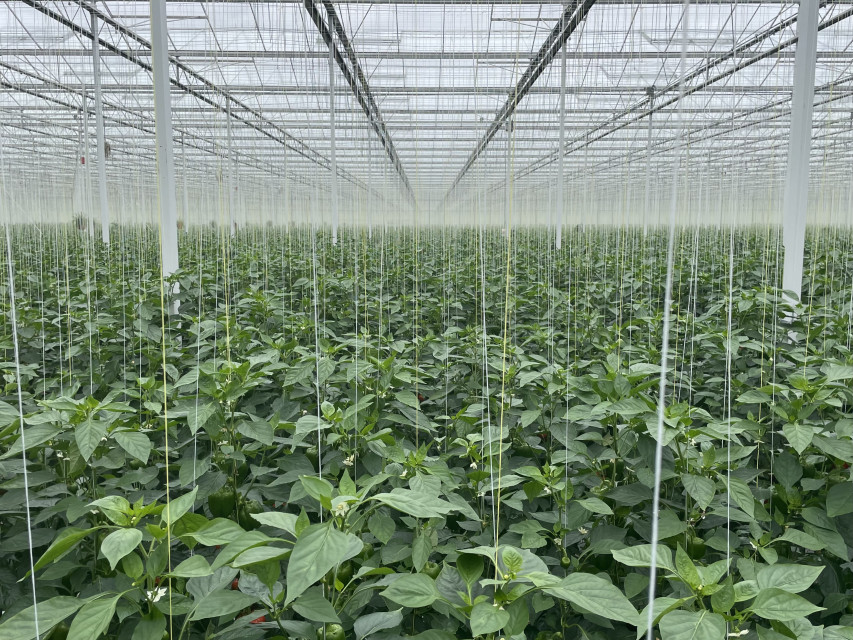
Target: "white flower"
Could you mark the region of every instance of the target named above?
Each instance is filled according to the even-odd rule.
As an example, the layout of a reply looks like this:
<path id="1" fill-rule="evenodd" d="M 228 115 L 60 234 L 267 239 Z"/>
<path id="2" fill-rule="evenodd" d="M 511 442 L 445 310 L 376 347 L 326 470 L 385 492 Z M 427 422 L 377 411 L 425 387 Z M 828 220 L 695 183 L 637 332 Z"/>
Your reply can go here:
<path id="1" fill-rule="evenodd" d="M 547 495 L 550 495 L 552 492 L 550 487 L 545 487 L 544 489 L 544 493 Z"/>
<path id="2" fill-rule="evenodd" d="M 167 592 L 166 588 L 160 587 L 152 591 L 147 591 L 146 595 L 149 600 L 154 603 L 158 602 Z"/>
<path id="3" fill-rule="evenodd" d="M 749 629 L 744 629 L 746 630 L 742 630 L 739 632 L 734 632 L 728 633 L 728 637 L 738 637 L 746 635 L 749 633 Z"/>
<path id="4" fill-rule="evenodd" d="M 349 510 L 349 506 L 346 502 L 342 502 L 336 505 L 334 509 L 335 515 L 342 516 L 346 514 Z"/>
<path id="5" fill-rule="evenodd" d="M 474 461 L 472 461 L 469 466 L 470 466 L 471 469 L 477 469 L 478 466 L 476 462 Z"/>
<path id="6" fill-rule="evenodd" d="M 582 535 L 586 535 L 588 532 L 588 530 L 583 527 L 578 528 L 578 532 L 582 534 Z"/>
<path id="7" fill-rule="evenodd" d="M 355 454 L 351 454 L 351 455 L 344 459 L 343 464 L 348 467 L 349 467 L 353 466 L 355 457 Z"/>

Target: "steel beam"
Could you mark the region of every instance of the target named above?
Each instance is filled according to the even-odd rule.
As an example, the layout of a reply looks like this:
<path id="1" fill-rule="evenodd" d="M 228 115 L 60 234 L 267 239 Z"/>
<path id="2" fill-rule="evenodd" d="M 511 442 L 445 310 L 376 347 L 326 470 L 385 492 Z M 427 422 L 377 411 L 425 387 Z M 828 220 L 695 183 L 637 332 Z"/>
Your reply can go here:
<path id="1" fill-rule="evenodd" d="M 477 145 L 462 168 L 448 191 L 448 195 L 452 192 L 501 127 L 511 119 L 519 102 L 528 94 L 535 83 L 571 35 L 584 19 L 596 0 L 571 0 L 560 19 L 544 41 L 535 58 L 529 65 L 504 104 L 497 113 L 482 139 Z M 560 93 L 565 94 L 564 88 Z"/>
<path id="2" fill-rule="evenodd" d="M 322 3 L 326 11 L 328 24 L 323 20 L 315 0 L 304 0 L 304 5 L 311 18 L 329 49 L 343 76 L 376 133 L 392 164 L 399 175 L 406 189 L 408 196 L 413 199 L 414 195 L 411 185 L 398 156 L 366 77 L 359 63 L 353 48 L 331 2 L 324 0 Z M 333 31 L 337 36 L 344 51 L 343 55 L 334 42 Z"/>

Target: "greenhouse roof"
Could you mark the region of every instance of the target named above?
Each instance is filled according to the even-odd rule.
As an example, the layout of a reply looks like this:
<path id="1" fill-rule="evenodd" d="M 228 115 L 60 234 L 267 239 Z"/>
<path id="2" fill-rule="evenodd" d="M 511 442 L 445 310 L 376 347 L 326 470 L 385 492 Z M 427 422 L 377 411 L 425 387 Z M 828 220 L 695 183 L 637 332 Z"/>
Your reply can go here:
<path id="1" fill-rule="evenodd" d="M 789 2 L 692 2 L 686 15 L 683 2 L 602 0 L 564 5 L 517 0 L 492 2 L 384 1 L 370 2 L 295 0 L 169 2 L 167 15 L 176 163 L 195 176 L 214 175 L 228 149 L 245 181 L 277 179 L 285 173 L 297 183 L 325 187 L 331 155 L 329 33 L 341 58 L 334 66 L 335 154 L 340 179 L 364 188 L 394 189 L 428 199 L 442 198 L 454 188 L 501 184 L 509 171 L 520 186 L 553 180 L 557 166 L 561 96 L 565 95 L 565 173 L 623 180 L 646 174 L 648 166 L 666 168 L 676 153 L 689 155 L 693 167 L 724 173 L 733 167 L 770 183 L 785 178 L 796 41 L 797 5 Z M 92 53 L 93 15 L 99 32 L 108 180 L 118 183 L 128 171 L 154 175 L 155 152 L 149 4 L 142 1 L 25 1 L 0 4 L 0 101 L 4 162 L 23 176 L 48 176 L 59 183 L 72 182 L 83 139 L 82 103 L 94 101 Z M 848 181 L 853 159 L 853 2 L 827 2 L 820 8 L 812 156 L 822 181 Z M 94 140 L 94 116 L 87 114 L 90 137 Z M 342 74 L 342 64 L 352 72 L 352 83 Z M 555 37 L 566 46 L 547 47 Z M 533 69 L 534 81 L 522 82 Z"/>

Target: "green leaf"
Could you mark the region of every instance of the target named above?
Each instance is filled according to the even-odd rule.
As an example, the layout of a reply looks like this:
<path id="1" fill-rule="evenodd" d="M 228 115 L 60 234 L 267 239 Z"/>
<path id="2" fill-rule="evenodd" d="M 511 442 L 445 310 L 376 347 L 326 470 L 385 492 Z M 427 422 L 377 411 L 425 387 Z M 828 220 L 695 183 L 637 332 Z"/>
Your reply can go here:
<path id="1" fill-rule="evenodd" d="M 89 602 L 82 607 L 73 620 L 68 633 L 68 640 L 96 640 L 101 634 L 106 632 L 114 615 L 117 603 L 121 594 L 98 598 Z"/>
<path id="2" fill-rule="evenodd" d="M 107 432 L 108 423 L 89 416 L 82 422 L 75 427 L 75 439 L 83 459 L 88 462 L 92 454 L 105 436 Z"/>
<path id="3" fill-rule="evenodd" d="M 235 613 L 254 604 L 258 601 L 258 596 L 246 594 L 240 591 L 224 590 L 218 590 L 210 593 L 201 599 L 193 610 L 190 620 L 201 620 L 211 618 L 216 618 Z"/>
<path id="4" fill-rule="evenodd" d="M 368 530 L 383 544 L 387 544 L 395 532 L 395 523 L 393 518 L 381 512 L 375 512 L 368 520 Z"/>
<path id="5" fill-rule="evenodd" d="M 827 382 L 834 382 L 840 380 L 850 379 L 853 378 L 853 366 L 832 364 L 828 367 L 826 375 L 827 375 Z"/>
<path id="6" fill-rule="evenodd" d="M 695 612 L 680 610 L 676 610 L 664 615 L 659 624 L 661 640 L 724 640 L 726 635 L 726 627 L 725 618 L 719 614 L 706 611 Z"/>
<path id="7" fill-rule="evenodd" d="M 711 604 L 713 609 L 716 613 L 725 614 L 729 612 L 736 602 L 735 593 L 730 579 L 727 579 L 721 586 L 721 588 L 714 592 L 711 596 Z"/>
<path id="8" fill-rule="evenodd" d="M 520 426 L 523 428 L 528 426 L 538 419 L 541 414 L 541 409 L 530 409 L 522 412 L 520 419 Z"/>
<path id="9" fill-rule="evenodd" d="M 155 608 L 150 614 L 142 617 L 139 621 L 134 629 L 131 640 L 162 640 L 166 627 L 166 620 L 162 613 Z"/>
<path id="10" fill-rule="evenodd" d="M 308 476 L 304 475 L 299 477 L 301 483 L 308 495 L 314 498 L 329 508 L 333 490 L 331 483 L 324 479 L 316 476 Z"/>
<path id="11" fill-rule="evenodd" d="M 503 628 L 510 620 L 510 616 L 508 612 L 489 602 L 480 602 L 473 607 L 470 618 L 470 624 L 473 636 L 478 636 L 496 632 Z"/>
<path id="12" fill-rule="evenodd" d="M 774 620 L 782 622 L 787 622 L 810 615 L 818 611 L 824 610 L 824 607 L 817 607 L 803 597 L 778 588 L 765 588 L 760 591 L 750 609 L 757 615 L 769 620 Z"/>
<path id="13" fill-rule="evenodd" d="M 312 525 L 302 531 L 293 548 L 288 564 L 286 577 L 287 593 L 285 605 L 294 600 L 341 561 L 347 553 L 351 538 L 356 538 L 351 534 L 346 534 L 332 527 L 330 523 Z"/>
<path id="14" fill-rule="evenodd" d="M 682 474 L 681 479 L 686 491 L 693 499 L 702 510 L 707 509 L 714 497 L 716 490 L 716 484 L 710 478 L 689 474 Z"/>
<path id="15" fill-rule="evenodd" d="M 199 429 L 204 427 L 213 416 L 217 414 L 219 407 L 218 403 L 213 401 L 191 406 L 187 412 L 187 420 L 192 434 L 195 435 Z"/>
<path id="16" fill-rule="evenodd" d="M 359 616 L 354 623 L 354 629 L 356 636 L 356 640 L 360 640 L 378 631 L 395 628 L 402 623 L 402 610 L 396 610 L 388 612 L 378 612 Z"/>
<path id="17" fill-rule="evenodd" d="M 403 391 L 395 393 L 395 398 L 400 402 L 409 407 L 416 409 L 420 409 L 420 403 L 417 397 L 413 392 L 409 391 Z"/>
<path id="18" fill-rule="evenodd" d="M 828 516 L 835 517 L 848 514 L 853 512 L 853 483 L 849 482 L 842 482 L 831 487 L 827 493 L 826 502 L 826 511 Z"/>
<path id="19" fill-rule="evenodd" d="M 817 551 L 823 549 L 825 545 L 812 536 L 801 531 L 789 527 L 780 537 L 776 539 L 772 542 L 783 541 L 789 542 L 793 544 L 813 551 Z"/>
<path id="20" fill-rule="evenodd" d="M 389 493 L 378 493 L 372 499 L 377 500 L 399 511 L 418 518 L 424 518 L 441 517 L 456 509 L 451 503 L 434 496 L 427 495 L 407 489 L 398 488 Z"/>
<path id="21" fill-rule="evenodd" d="M 327 623 L 340 623 L 340 619 L 331 603 L 323 596 L 322 588 L 314 587 L 307 590 L 298 598 L 294 602 L 292 606 L 294 610 L 301 616 L 314 622 Z"/>
<path id="22" fill-rule="evenodd" d="M 57 596 L 48 600 L 37 603 L 39 632 L 43 632 L 61 622 L 80 609 L 87 601 L 67 596 Z M 36 636 L 35 615 L 35 607 L 31 606 L 0 622 L 0 640 L 34 640 Z"/>
<path id="23" fill-rule="evenodd" d="M 651 567 L 651 545 L 637 545 L 626 549 L 616 550 L 612 552 L 614 559 L 628 566 L 639 567 Z M 657 550 L 656 563 L 657 567 L 676 573 L 672 558 L 671 550 L 667 547 L 663 545 L 658 545 Z"/>
<path id="24" fill-rule="evenodd" d="M 463 552 L 458 556 L 456 566 L 459 573 L 464 582 L 470 587 L 476 583 L 482 575 L 484 571 L 484 560 L 479 556 L 471 554 L 467 554 Z"/>
<path id="25" fill-rule="evenodd" d="M 75 546 L 84 538 L 90 534 L 100 529 L 102 527 L 95 527 L 86 529 L 82 529 L 75 527 L 68 527 L 61 532 L 47 550 L 36 563 L 34 567 L 36 571 L 53 562 Z"/>
<path id="26" fill-rule="evenodd" d="M 756 579 L 759 589 L 777 588 L 792 593 L 799 593 L 809 588 L 822 572 L 824 567 L 789 564 L 776 564 L 768 566 L 763 566 L 757 571 Z"/>
<path id="27" fill-rule="evenodd" d="M 739 396 L 736 400 L 737 403 L 744 404 L 758 404 L 767 403 L 772 401 L 772 397 L 768 394 L 755 388 L 754 390 L 750 390 Z"/>
<path id="28" fill-rule="evenodd" d="M 784 424 L 782 430 L 784 435 L 792 447 L 796 450 L 798 454 L 802 454 L 812 441 L 814 436 L 814 432 L 813 428 L 807 425 L 803 425 L 797 422 L 793 422 Z"/>
<path id="29" fill-rule="evenodd" d="M 777 456 L 773 469 L 774 476 L 787 488 L 791 488 L 803 477 L 803 469 L 797 458 L 786 452 Z"/>
<path id="30" fill-rule="evenodd" d="M 382 595 L 392 601 L 405 607 L 417 608 L 431 605 L 437 599 L 441 597 L 433 579 L 422 573 L 416 574 L 403 574 L 393 582 L 383 591 Z"/>
<path id="31" fill-rule="evenodd" d="M 212 571 L 207 559 L 200 555 L 194 555 L 181 562 L 180 564 L 171 571 L 173 576 L 186 578 L 203 577 L 211 574 Z"/>
<path id="32" fill-rule="evenodd" d="M 153 446 L 145 434 L 137 431 L 124 431 L 115 433 L 113 436 L 117 443 L 130 455 L 146 464 Z"/>
<path id="33" fill-rule="evenodd" d="M 294 514 L 279 512 L 266 512 L 258 514 L 252 514 L 252 518 L 261 523 L 287 532 L 296 535 L 296 524 L 297 516 Z"/>
<path id="34" fill-rule="evenodd" d="M 130 528 L 119 529 L 109 534 L 101 543 L 101 554 L 109 561 L 111 569 L 114 569 L 119 561 L 134 550 L 142 540 L 143 536 L 141 530 Z"/>
<path id="35" fill-rule="evenodd" d="M 699 588 L 702 583 L 698 572 L 694 563 L 683 549 L 679 543 L 677 547 L 675 559 L 676 570 L 681 579 L 689 585 L 694 590 Z"/>
<path id="36" fill-rule="evenodd" d="M 176 522 L 192 508 L 198 491 L 198 487 L 196 487 L 190 492 L 170 501 L 163 510 L 161 514 L 162 522 L 169 526 Z"/>
<path id="37" fill-rule="evenodd" d="M 273 444 L 274 432 L 272 425 L 265 421 L 260 420 L 256 420 L 251 422 L 243 421 L 238 425 L 238 432 L 247 437 L 268 446 Z"/>
<path id="38" fill-rule="evenodd" d="M 613 515 L 612 509 L 602 500 L 593 496 L 592 498 L 580 499 L 576 502 L 587 510 L 593 513 L 604 515 Z"/>
<path id="39" fill-rule="evenodd" d="M 734 501 L 750 518 L 754 518 L 754 510 L 755 506 L 754 497 L 749 487 L 744 481 L 737 478 L 731 478 L 727 479 L 729 494 Z"/>
<path id="40" fill-rule="evenodd" d="M 555 586 L 542 588 L 544 593 L 569 601 L 585 610 L 610 619 L 622 621 L 636 626 L 638 622 L 638 614 L 636 610 L 620 589 L 599 576 L 585 573 L 572 573 Z"/>
<path id="41" fill-rule="evenodd" d="M 225 545 L 231 543 L 246 532 L 236 523 L 231 520 L 224 518 L 215 518 L 205 526 L 185 536 L 194 539 L 201 544 L 206 546 Z"/>

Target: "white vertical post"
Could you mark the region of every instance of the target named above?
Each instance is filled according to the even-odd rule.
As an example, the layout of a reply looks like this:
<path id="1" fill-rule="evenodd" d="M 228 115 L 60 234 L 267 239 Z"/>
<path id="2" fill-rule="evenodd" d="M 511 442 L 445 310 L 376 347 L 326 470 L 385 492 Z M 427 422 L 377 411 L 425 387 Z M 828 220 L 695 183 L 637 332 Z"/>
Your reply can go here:
<path id="1" fill-rule="evenodd" d="M 283 152 L 283 171 L 284 185 L 283 200 L 284 208 L 283 215 L 285 222 L 285 227 L 288 233 L 290 232 L 290 227 L 292 220 L 292 216 L 290 204 L 290 191 L 288 173 L 288 154 L 286 141 L 286 137 Z"/>
<path id="2" fill-rule="evenodd" d="M 155 112 L 155 128 L 157 148 L 157 162 L 162 271 L 164 278 L 172 274 L 179 268 L 177 225 L 177 212 L 171 104 L 166 11 L 166 0 L 150 0 L 150 17 L 152 41 L 152 59 Z"/>
<path id="3" fill-rule="evenodd" d="M 800 0 L 798 9 L 797 32 L 798 39 L 795 58 L 791 121 L 786 180 L 783 209 L 783 241 L 785 249 L 783 280 L 783 289 L 794 294 L 793 302 L 800 297 L 802 284 L 805 233 L 807 214 L 809 179 L 809 162 L 811 146 L 818 21 L 819 0 Z"/>
<path id="4" fill-rule="evenodd" d="M 557 250 L 560 250 L 562 245 L 562 226 L 564 214 L 564 189 L 565 177 L 564 172 L 565 138 L 566 96 L 567 54 L 567 45 L 563 44 L 561 62 L 560 109 L 559 116 L 560 120 L 559 129 L 558 175 L 557 182 L 557 202 L 556 239 L 555 245 Z"/>
<path id="5" fill-rule="evenodd" d="M 230 233 L 232 237 L 236 234 L 235 218 L 234 189 L 234 170 L 232 142 L 231 109 L 231 101 L 228 97 L 226 100 L 227 154 L 227 181 L 226 183 L 228 191 L 228 206 Z"/>
<path id="6" fill-rule="evenodd" d="M 91 185 L 90 162 L 91 164 L 89 133 L 88 106 L 87 90 L 84 86 L 82 93 L 83 140 L 83 180 L 84 190 L 83 202 L 88 229 L 90 236 L 94 237 L 94 222 L 92 216 Z"/>
<path id="7" fill-rule="evenodd" d="M 336 140 L 335 135 L 336 131 L 335 112 L 335 73 L 334 46 L 330 36 L 329 47 L 329 62 L 330 126 L 330 140 L 331 150 L 330 154 L 331 168 L 332 232 L 332 244 L 337 246 L 338 218 L 338 190 L 337 175 L 336 152 Z"/>
<path id="8" fill-rule="evenodd" d="M 186 159 L 186 146 L 184 133 L 182 133 L 181 138 L 182 162 L 182 187 L 183 209 L 182 214 L 184 229 L 185 231 L 188 227 L 189 221 L 188 210 L 189 212 L 189 202 L 187 186 L 187 179 L 188 167 Z"/>
<path id="9" fill-rule="evenodd" d="M 651 152 L 653 119 L 651 110 L 654 100 L 654 86 L 647 89 L 649 97 L 649 105 L 650 109 L 647 126 L 647 142 L 645 170 L 645 196 L 643 216 L 643 232 L 644 238 L 647 234 L 648 222 L 651 214 L 650 209 L 651 171 Z"/>
<path id="10" fill-rule="evenodd" d="M 510 226 L 511 190 L 511 163 L 512 141 L 513 126 L 511 120 L 507 120 L 505 125 L 507 134 L 505 168 L 505 214 L 504 227 L 507 240 L 509 240 Z"/>
<path id="11" fill-rule="evenodd" d="M 110 221 L 107 191 L 105 163 L 106 159 L 105 146 L 105 138 L 102 101 L 99 43 L 98 33 L 99 29 L 97 17 L 93 9 L 91 13 L 91 29 L 93 34 L 92 43 L 92 55 L 95 96 L 95 104 L 97 147 L 97 162 L 98 182 L 102 232 L 102 239 L 105 244 L 109 244 L 110 238 Z"/>

